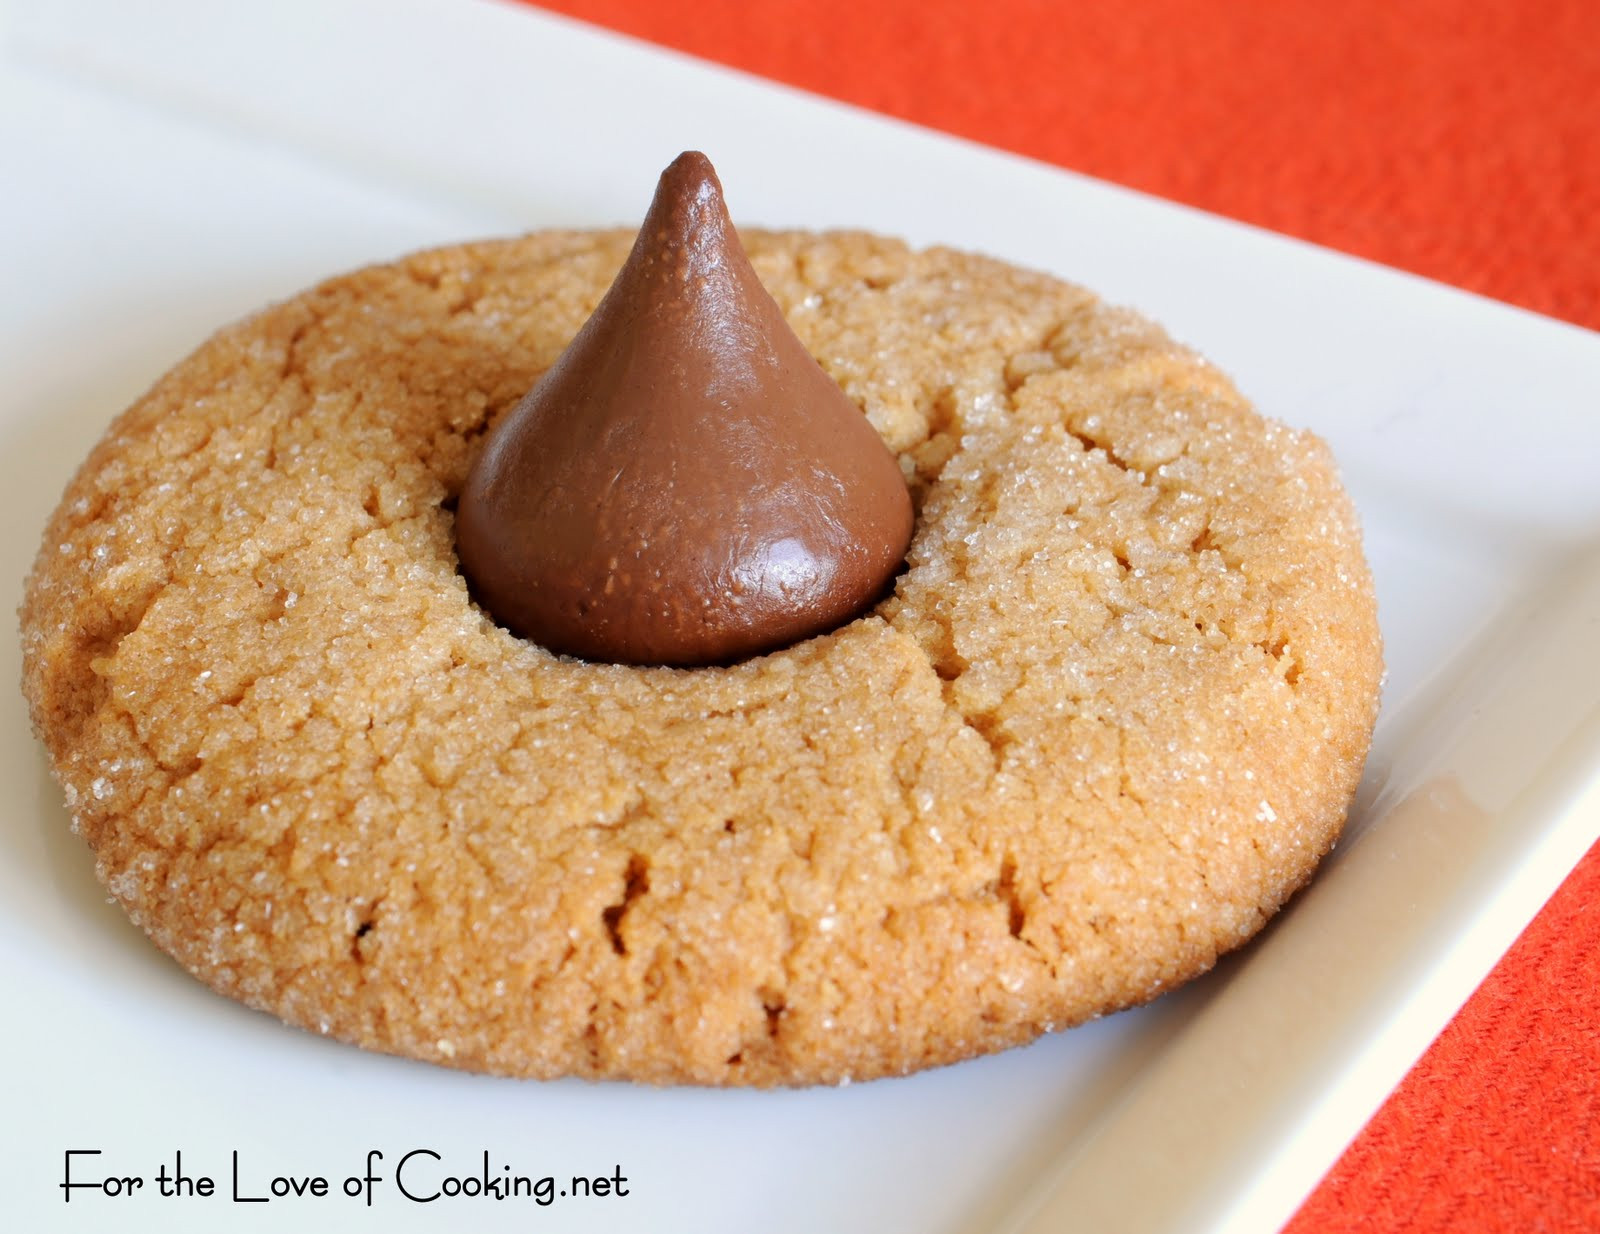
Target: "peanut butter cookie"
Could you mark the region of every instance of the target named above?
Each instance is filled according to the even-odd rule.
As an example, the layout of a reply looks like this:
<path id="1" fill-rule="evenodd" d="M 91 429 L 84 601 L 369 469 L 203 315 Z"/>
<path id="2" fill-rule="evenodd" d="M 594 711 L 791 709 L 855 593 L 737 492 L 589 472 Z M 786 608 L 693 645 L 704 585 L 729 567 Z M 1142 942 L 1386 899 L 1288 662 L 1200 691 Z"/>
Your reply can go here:
<path id="1" fill-rule="evenodd" d="M 833 1082 L 907 1072 L 993 1050 L 1150 998 L 1199 973 L 1262 927 L 1335 841 L 1360 774 L 1377 705 L 1381 661 L 1373 595 L 1352 509 L 1320 441 L 1256 415 L 1227 378 L 1149 323 L 1056 279 L 974 256 L 855 234 L 744 233 L 755 268 L 797 334 L 899 458 L 917 511 L 908 562 L 887 598 L 841 628 L 724 668 L 631 667 L 558 657 L 503 630 L 475 604 L 457 564 L 452 515 L 478 441 L 550 365 L 596 306 L 633 240 L 622 232 L 553 232 L 436 251 L 338 278 L 217 334 L 113 424 L 51 517 L 22 608 L 26 694 L 72 814 L 108 890 L 159 946 L 214 989 L 292 1023 L 366 1047 L 496 1074 L 759 1085 Z"/>

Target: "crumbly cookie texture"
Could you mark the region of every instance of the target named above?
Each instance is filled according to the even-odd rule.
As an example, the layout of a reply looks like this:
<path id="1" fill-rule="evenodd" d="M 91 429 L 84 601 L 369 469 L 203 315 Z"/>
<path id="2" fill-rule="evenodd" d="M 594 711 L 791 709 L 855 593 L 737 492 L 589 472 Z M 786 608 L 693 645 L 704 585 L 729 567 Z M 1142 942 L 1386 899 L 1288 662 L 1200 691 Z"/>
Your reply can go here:
<path id="1" fill-rule="evenodd" d="M 108 890 L 158 944 L 214 989 L 306 1028 L 371 1048 L 489 1073 L 762 1085 L 859 1080 L 959 1060 L 1154 997 L 1249 938 L 1303 881 L 1337 836 L 1369 743 L 1381 668 L 1375 608 L 1355 517 L 1320 441 L 1257 416 L 1224 376 L 1145 321 L 1062 282 L 985 259 L 855 234 L 745 233 L 754 264 L 803 341 L 900 456 L 919 510 L 907 569 L 878 608 L 834 633 L 724 669 L 633 668 L 560 659 L 505 632 L 474 604 L 456 566 L 451 511 L 477 441 L 552 362 L 600 298 L 633 238 L 621 232 L 551 233 L 437 251 L 337 279 L 216 335 L 117 421 L 75 478 L 49 524 L 22 610 L 25 691 L 74 818 Z"/>

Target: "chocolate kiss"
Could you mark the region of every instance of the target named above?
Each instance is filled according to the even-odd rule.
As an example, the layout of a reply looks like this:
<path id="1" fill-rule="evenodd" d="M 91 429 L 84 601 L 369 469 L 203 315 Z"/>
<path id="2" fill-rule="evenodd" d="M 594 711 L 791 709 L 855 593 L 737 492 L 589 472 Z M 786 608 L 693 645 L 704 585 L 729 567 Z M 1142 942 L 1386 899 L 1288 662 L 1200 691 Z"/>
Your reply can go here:
<path id="1" fill-rule="evenodd" d="M 481 602 L 505 627 L 556 652 L 622 664 L 713 665 L 775 649 L 844 624 L 879 598 L 905 555 L 913 526 L 910 499 L 897 463 L 863 416 L 804 348 L 755 274 L 728 219 L 718 179 L 705 156 L 690 151 L 666 168 L 633 249 L 605 298 L 560 358 L 488 438 L 470 473 L 456 512 L 459 559 Z"/>

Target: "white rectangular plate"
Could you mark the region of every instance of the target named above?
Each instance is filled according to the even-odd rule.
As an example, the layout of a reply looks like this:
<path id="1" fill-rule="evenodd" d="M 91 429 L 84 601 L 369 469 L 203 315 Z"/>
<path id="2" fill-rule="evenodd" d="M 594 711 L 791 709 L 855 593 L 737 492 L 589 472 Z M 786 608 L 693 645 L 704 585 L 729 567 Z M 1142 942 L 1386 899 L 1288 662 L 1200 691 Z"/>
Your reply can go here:
<path id="1" fill-rule="evenodd" d="M 48 779 L 18 696 L 0 698 L 0 979 L 9 1012 L 0 1023 L 0 1188 L 18 1229 L 601 1229 L 818 1231 L 1271 1230 L 1281 1223 L 1600 831 L 1600 407 L 1600 337 L 1294 242 L 783 90 L 537 14 L 480 0 L 300 0 L 238 8 L 192 0 L 68 0 L 7 11 L 0 77 L 5 297 L 0 304 L 0 498 L 6 514 L 0 577 L 8 612 L 60 487 L 114 413 L 218 324 L 339 269 L 478 234 L 636 220 L 659 168 L 686 146 L 713 154 L 741 222 L 860 227 L 976 249 L 1062 274 L 1149 313 L 1218 362 L 1267 413 L 1315 429 L 1333 443 L 1367 526 L 1390 659 L 1385 711 L 1350 833 L 1315 885 L 1252 947 L 1194 986 L 1154 1005 L 1007 1054 L 899 1081 L 820 1091 L 749 1093 L 494 1081 L 362 1053 L 290 1030 L 209 994 L 156 952 L 106 901 Z M 397 1161 L 413 1149 L 410 1182 L 510 1168 L 533 1178 L 624 1174 L 627 1196 L 411 1202 L 394 1187 Z M 74 1176 L 139 1175 L 150 1181 L 129 1197 L 60 1189 L 67 1149 L 99 1149 Z M 274 1175 L 327 1175 L 333 1196 L 232 1203 L 234 1153 L 244 1195 L 267 1195 Z M 220 1195 L 161 1198 L 153 1177 L 181 1149 L 185 1172 L 215 1177 Z M 372 1205 L 339 1191 L 381 1150 Z M 0 680 L 18 679 L 16 639 L 0 639 Z"/>

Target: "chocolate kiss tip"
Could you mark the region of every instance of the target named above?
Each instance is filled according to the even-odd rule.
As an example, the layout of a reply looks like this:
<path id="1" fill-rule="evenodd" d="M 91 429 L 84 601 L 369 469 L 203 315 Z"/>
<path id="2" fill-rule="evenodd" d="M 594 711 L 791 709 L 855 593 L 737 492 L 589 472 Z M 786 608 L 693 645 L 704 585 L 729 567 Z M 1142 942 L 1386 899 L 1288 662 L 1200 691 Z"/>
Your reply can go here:
<path id="1" fill-rule="evenodd" d="M 708 157 L 700 151 L 688 150 L 678 155 L 663 172 L 659 184 L 674 184 L 679 177 L 689 178 L 700 181 L 709 180 L 720 185 L 716 172 Z"/>
<path id="2" fill-rule="evenodd" d="M 757 277 L 727 217 L 715 171 L 703 154 L 687 151 L 666 168 L 631 253 L 600 305 L 556 363 L 486 439 L 457 505 L 457 543 L 462 566 L 482 604 L 507 628 L 560 653 L 610 662 L 688 666 L 728 663 L 832 630 L 860 614 L 883 594 L 904 556 L 912 530 L 911 501 L 898 465 L 865 418 L 806 351 Z"/>

